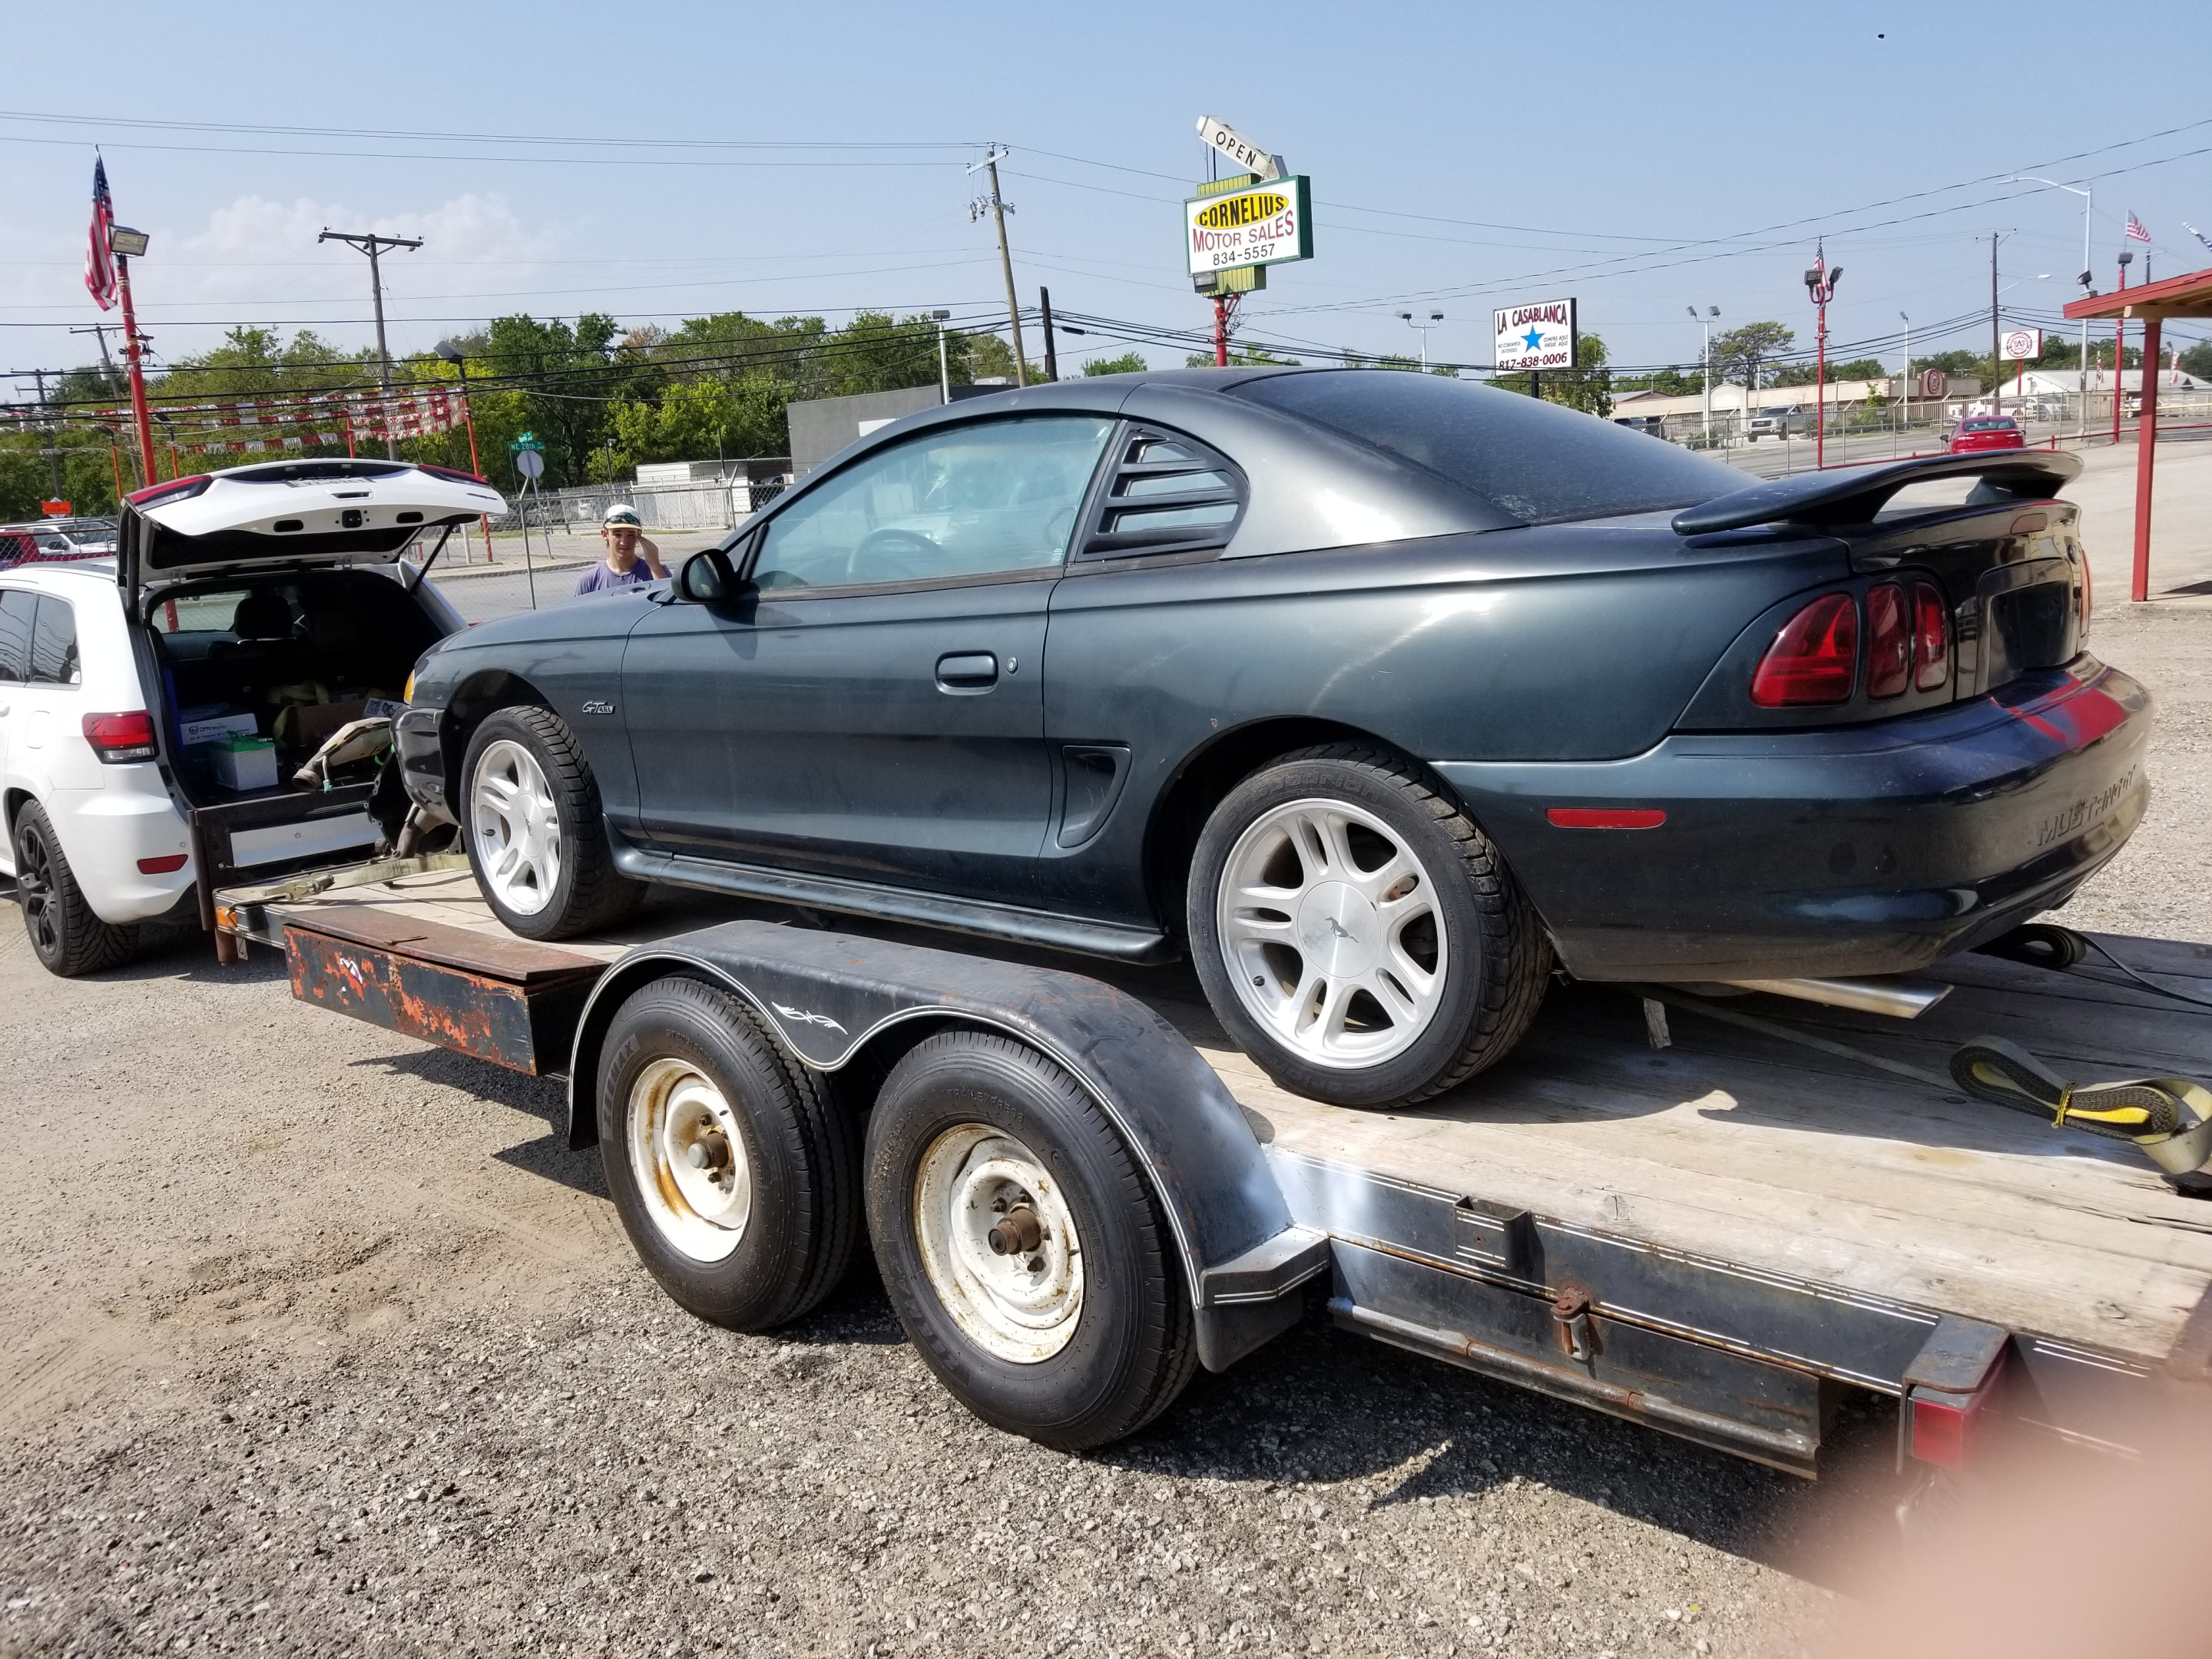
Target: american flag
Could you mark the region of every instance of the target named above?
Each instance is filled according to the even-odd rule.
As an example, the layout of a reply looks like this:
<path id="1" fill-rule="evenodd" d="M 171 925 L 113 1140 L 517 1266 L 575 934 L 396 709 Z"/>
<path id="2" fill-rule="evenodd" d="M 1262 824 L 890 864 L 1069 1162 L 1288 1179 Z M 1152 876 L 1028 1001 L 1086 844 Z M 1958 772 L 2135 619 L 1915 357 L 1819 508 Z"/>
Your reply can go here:
<path id="1" fill-rule="evenodd" d="M 95 302 L 103 311 L 111 307 L 117 295 L 117 273 L 110 240 L 114 221 L 111 196 L 104 168 L 104 161 L 96 158 L 91 217 L 85 265 L 85 285 Z"/>
<path id="2" fill-rule="evenodd" d="M 2150 234 L 2136 216 L 2130 211 L 2128 216 L 2124 233 L 2127 239 L 2147 243 L 2152 240 Z"/>

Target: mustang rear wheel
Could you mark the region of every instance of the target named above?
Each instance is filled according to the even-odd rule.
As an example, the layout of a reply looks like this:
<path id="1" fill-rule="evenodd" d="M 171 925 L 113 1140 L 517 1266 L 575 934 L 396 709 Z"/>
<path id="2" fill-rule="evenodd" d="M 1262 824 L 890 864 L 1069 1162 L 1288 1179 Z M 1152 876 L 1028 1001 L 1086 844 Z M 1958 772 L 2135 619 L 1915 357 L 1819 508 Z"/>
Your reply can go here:
<path id="1" fill-rule="evenodd" d="M 1489 841 L 1408 763 L 1386 752 L 1336 744 L 1287 757 L 1238 785 L 1209 818 L 1194 857 L 1187 916 L 1194 962 L 1216 1015 L 1246 1052 L 1285 1088 L 1339 1104 L 1369 1107 L 1407 1103 L 1449 1089 L 1510 1050 L 1534 1016 L 1550 967 L 1550 951 L 1536 918 Z"/>
<path id="2" fill-rule="evenodd" d="M 535 939 L 557 939 L 614 924 L 635 909 L 645 889 L 616 872 L 600 795 L 580 744 L 560 717 L 539 707 L 514 707 L 495 711 L 477 728 L 463 766 L 462 820 L 466 852 L 486 900 L 509 930 Z"/>

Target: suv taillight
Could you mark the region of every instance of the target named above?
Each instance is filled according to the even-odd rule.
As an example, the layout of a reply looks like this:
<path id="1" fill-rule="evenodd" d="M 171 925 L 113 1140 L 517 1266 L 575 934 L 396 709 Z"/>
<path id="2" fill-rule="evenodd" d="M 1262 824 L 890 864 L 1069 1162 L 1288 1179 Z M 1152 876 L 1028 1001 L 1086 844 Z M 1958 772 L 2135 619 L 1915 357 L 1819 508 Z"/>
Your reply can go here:
<path id="1" fill-rule="evenodd" d="M 141 509 L 168 501 L 192 497 L 204 492 L 213 483 L 212 475 L 196 475 L 174 479 L 149 486 L 131 493 L 125 498 L 133 506 Z"/>
<path id="2" fill-rule="evenodd" d="M 1856 605 L 1850 593 L 1831 593 L 1809 603 L 1786 624 L 1763 656 L 1752 680 L 1751 698 L 1757 706 L 1769 708 L 1833 704 L 1849 701 L 1854 685 L 1857 652 L 1858 616 Z"/>
<path id="3" fill-rule="evenodd" d="M 457 469 L 425 463 L 417 463 L 415 469 L 421 473 L 489 489 L 492 488 L 487 480 L 478 475 Z"/>
<path id="4" fill-rule="evenodd" d="M 1905 591 L 1896 583 L 1881 583 L 1867 591 L 1866 604 L 1869 636 L 1867 693 L 1870 699 L 1881 700 L 1903 695 L 1913 679 L 1914 629 L 1908 621 Z"/>
<path id="5" fill-rule="evenodd" d="M 1950 672 L 1948 622 L 1946 605 L 1941 591 L 1932 583 L 1921 581 L 1913 584 L 1914 625 L 1913 650 L 1915 663 L 1914 685 L 1922 691 L 1942 689 L 1948 682 Z"/>
<path id="6" fill-rule="evenodd" d="M 153 759 L 156 752 L 151 714 L 143 710 L 122 713 L 84 714 L 82 720 L 82 734 L 100 760 L 107 764 L 125 763 Z"/>

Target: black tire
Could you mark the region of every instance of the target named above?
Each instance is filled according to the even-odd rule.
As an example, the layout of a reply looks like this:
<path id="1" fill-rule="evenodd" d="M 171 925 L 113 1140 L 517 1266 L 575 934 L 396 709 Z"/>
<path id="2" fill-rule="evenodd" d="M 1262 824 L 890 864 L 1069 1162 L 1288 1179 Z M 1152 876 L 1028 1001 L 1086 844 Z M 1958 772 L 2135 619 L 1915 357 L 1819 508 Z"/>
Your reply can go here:
<path id="1" fill-rule="evenodd" d="M 33 801 L 21 807 L 12 830 L 17 895 L 32 947 L 41 964 L 58 976 L 74 977 L 112 969 L 128 962 L 137 951 L 141 933 L 137 926 L 107 924 L 92 909 L 74 875 L 52 822 L 41 805 Z"/>
<path id="2" fill-rule="evenodd" d="M 816 1306 L 846 1273 L 860 1226 L 855 1127 L 813 1073 L 793 1059 L 737 995 L 696 980 L 674 976 L 648 984 L 625 1000 L 610 1025 L 595 1085 L 603 1170 L 625 1231 L 645 1267 L 672 1298 L 698 1317 L 730 1328 L 755 1332 L 792 1322 Z M 689 1073 L 703 1079 L 727 1105 L 749 1178 L 750 1212 L 744 1217 L 727 1255 L 711 1260 L 678 1243 L 677 1236 L 701 1239 L 700 1214 L 649 1148 L 641 1152 L 633 1121 L 664 1097 L 666 1079 Z M 659 1121 L 675 1116 L 680 1109 L 661 1110 Z"/>
<path id="3" fill-rule="evenodd" d="M 1214 1013 L 1238 1046 L 1285 1090 L 1342 1106 L 1379 1109 L 1413 1103 L 1453 1088 L 1505 1054 L 1523 1035 L 1540 1006 L 1553 962 L 1549 942 L 1536 915 L 1492 842 L 1410 762 L 1388 750 L 1336 744 L 1284 756 L 1236 787 L 1212 813 L 1194 849 L 1187 898 L 1187 927 L 1194 963 Z M 1419 1033 L 1401 1049 L 1370 1062 L 1321 1063 L 1279 1036 L 1249 1008 L 1223 948 L 1216 902 L 1231 857 L 1246 831 L 1273 813 L 1304 800 L 1344 803 L 1381 821 L 1430 876 L 1434 901 L 1427 945 L 1442 959 L 1442 980 L 1425 1026 L 1408 1018 L 1406 1027 Z M 1302 982 L 1306 958 L 1292 949 L 1273 994 Z M 1387 1035 L 1389 1012 L 1370 996 L 1367 1028 Z"/>
<path id="4" fill-rule="evenodd" d="M 869 1124 L 865 1162 L 867 1223 L 884 1285 L 902 1325 L 924 1361 L 964 1407 L 994 1426 L 1061 1449 L 1092 1448 L 1130 1435 L 1167 1408 L 1188 1383 L 1195 1364 L 1195 1332 L 1179 1250 L 1139 1168 L 1106 1115 L 1065 1071 L 1034 1050 L 1007 1037 L 954 1030 L 926 1040 L 900 1060 L 881 1090 Z M 1032 1358 L 1005 1358 L 968 1331 L 931 1274 L 922 1241 L 925 1167 L 939 1148 L 981 1128 L 1012 1142 L 1046 1171 L 1073 1225 L 1083 1271 L 1080 1299 L 1056 1350 Z"/>
<path id="5" fill-rule="evenodd" d="M 549 941 L 615 926 L 635 910 L 646 887 L 617 873 L 601 798 L 580 744 L 560 717 L 542 707 L 521 706 L 499 709 L 485 719 L 472 735 L 462 768 L 459 817 L 463 840 L 481 891 L 504 926 L 523 937 Z M 481 826 L 475 802 L 479 770 L 496 745 L 516 744 L 530 755 L 543 778 L 557 820 L 560 855 L 556 878 L 545 884 L 538 908 L 532 909 L 507 902 L 487 866 L 498 864 L 499 849 L 480 846 Z"/>

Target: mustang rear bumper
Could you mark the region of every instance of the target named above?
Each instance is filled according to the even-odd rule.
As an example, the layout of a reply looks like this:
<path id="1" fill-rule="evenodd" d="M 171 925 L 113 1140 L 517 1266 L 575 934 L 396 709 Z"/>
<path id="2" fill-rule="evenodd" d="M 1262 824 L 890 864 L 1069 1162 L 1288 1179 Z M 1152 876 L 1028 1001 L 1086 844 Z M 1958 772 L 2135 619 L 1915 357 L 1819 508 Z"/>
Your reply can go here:
<path id="1" fill-rule="evenodd" d="M 1613 763 L 1433 763 L 1500 848 L 1548 925 L 1565 966 L 1584 979 L 1666 981 L 1907 972 L 1983 942 L 2063 901 L 2124 843 L 2146 811 L 2149 696 L 2132 678 L 2085 655 L 2065 668 L 2025 676 L 1988 697 L 1875 725 L 1805 732 L 1673 735 L 1644 755 Z M 1560 828 L 1553 810 L 1568 815 L 1620 811 L 1666 816 L 1650 829 Z"/>

